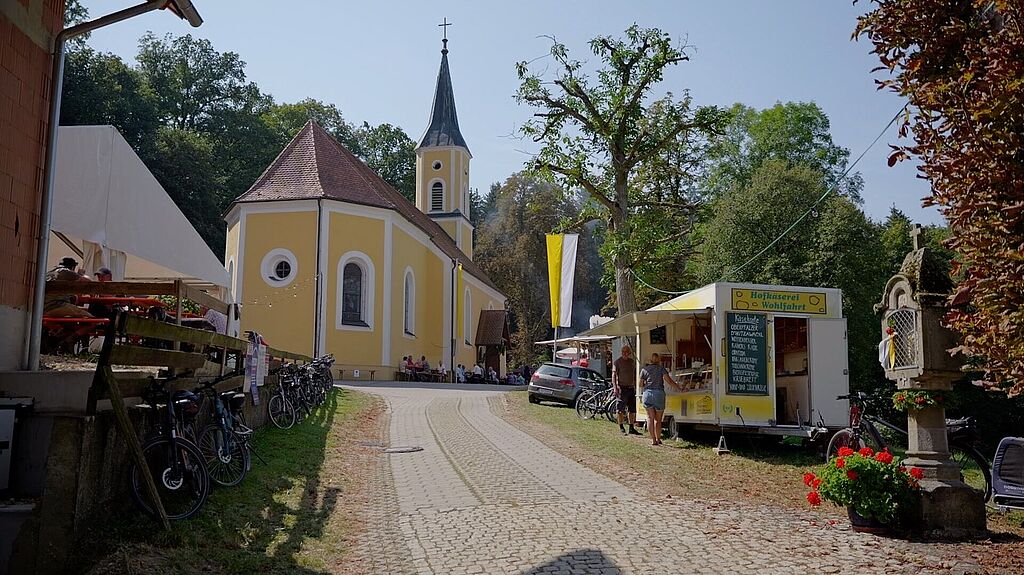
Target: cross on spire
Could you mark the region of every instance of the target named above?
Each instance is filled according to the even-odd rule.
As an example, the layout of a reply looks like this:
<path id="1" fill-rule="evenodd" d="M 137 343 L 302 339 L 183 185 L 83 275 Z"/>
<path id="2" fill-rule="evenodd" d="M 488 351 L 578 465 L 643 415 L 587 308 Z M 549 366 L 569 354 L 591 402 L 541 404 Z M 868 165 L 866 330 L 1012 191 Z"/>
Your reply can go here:
<path id="1" fill-rule="evenodd" d="M 442 27 L 443 33 L 443 48 L 442 53 L 447 54 L 448 50 L 447 49 L 447 27 L 452 25 L 452 23 L 447 22 L 447 18 L 445 17 L 442 23 L 437 26 Z"/>

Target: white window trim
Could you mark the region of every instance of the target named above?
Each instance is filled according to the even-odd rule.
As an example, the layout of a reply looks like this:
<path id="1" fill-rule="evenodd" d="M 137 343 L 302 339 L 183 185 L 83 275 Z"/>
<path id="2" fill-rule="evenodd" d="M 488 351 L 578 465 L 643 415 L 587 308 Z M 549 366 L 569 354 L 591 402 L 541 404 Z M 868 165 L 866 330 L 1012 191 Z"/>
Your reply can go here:
<path id="1" fill-rule="evenodd" d="M 374 327 L 375 305 L 375 269 L 371 258 L 361 251 L 349 251 L 342 255 L 338 263 L 336 276 L 337 282 L 335 325 L 337 330 L 364 331 L 373 331 Z M 349 325 L 342 322 L 342 314 L 344 297 L 344 268 L 349 263 L 355 263 L 361 267 L 363 272 L 362 306 L 362 316 L 366 326 Z"/>
<path id="2" fill-rule="evenodd" d="M 408 339 L 416 339 L 416 285 L 414 272 L 411 266 L 407 266 L 405 270 L 403 284 L 403 335 Z M 408 323 L 405 322 L 408 317 Z"/>
<path id="3" fill-rule="evenodd" d="M 464 291 L 463 329 L 464 335 L 464 345 L 468 347 L 473 347 L 471 342 L 473 341 L 472 336 L 472 297 L 470 289 L 467 287 Z"/>
<path id="4" fill-rule="evenodd" d="M 445 181 L 441 178 L 434 178 L 429 182 L 427 190 L 427 207 L 429 212 L 445 212 L 447 187 Z M 437 210 L 433 209 L 433 188 L 436 183 L 441 183 L 441 208 Z"/>
<path id="5" fill-rule="evenodd" d="M 276 288 L 282 288 L 287 286 L 293 282 L 297 276 L 298 268 L 297 260 L 294 254 L 289 250 L 282 248 L 276 248 L 269 251 L 262 259 L 260 268 L 261 272 L 261 277 L 268 286 Z M 290 267 L 290 275 L 285 278 L 277 280 L 274 270 L 277 264 L 282 261 L 286 261 Z"/>

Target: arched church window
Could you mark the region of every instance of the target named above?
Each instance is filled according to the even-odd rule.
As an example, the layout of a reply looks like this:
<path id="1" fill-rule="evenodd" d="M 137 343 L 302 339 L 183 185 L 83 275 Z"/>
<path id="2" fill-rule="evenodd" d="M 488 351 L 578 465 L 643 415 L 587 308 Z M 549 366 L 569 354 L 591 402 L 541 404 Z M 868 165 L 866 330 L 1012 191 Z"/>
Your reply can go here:
<path id="1" fill-rule="evenodd" d="M 407 268 L 405 275 L 404 288 L 404 322 L 403 320 L 404 333 L 411 336 L 415 336 L 415 305 L 416 301 L 415 284 L 415 280 L 411 268 Z"/>
<path id="2" fill-rule="evenodd" d="M 375 308 L 374 304 L 375 294 L 374 280 L 375 274 L 373 260 L 363 252 L 352 251 L 344 254 L 339 260 L 337 274 L 336 329 L 362 331 L 373 330 Z"/>
<path id="3" fill-rule="evenodd" d="M 438 181 L 433 183 L 431 187 L 431 202 L 430 207 L 431 211 L 439 211 L 443 210 L 444 186 L 442 182 Z"/>
<path id="4" fill-rule="evenodd" d="M 356 263 L 349 263 L 345 265 L 343 273 L 343 289 L 342 322 L 349 325 L 365 325 L 363 318 L 362 302 L 363 284 L 363 276 L 362 269 Z"/>

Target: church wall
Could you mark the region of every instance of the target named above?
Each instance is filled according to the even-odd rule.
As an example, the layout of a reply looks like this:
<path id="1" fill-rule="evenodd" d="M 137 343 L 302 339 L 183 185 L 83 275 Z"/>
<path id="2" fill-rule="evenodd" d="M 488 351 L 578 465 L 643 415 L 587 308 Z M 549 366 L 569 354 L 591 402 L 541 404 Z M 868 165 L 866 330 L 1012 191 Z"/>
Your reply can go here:
<path id="1" fill-rule="evenodd" d="M 391 299 L 392 311 L 391 351 L 390 355 L 393 364 L 397 365 L 403 356 L 412 355 L 417 358 L 425 356 L 434 367 L 441 361 L 448 365 L 449 357 L 443 357 L 446 340 L 449 336 L 444 329 L 444 316 L 445 301 L 444 284 L 446 267 L 433 251 L 408 234 L 396 225 L 393 229 L 393 253 L 392 274 L 394 287 Z M 404 333 L 404 284 L 406 268 L 412 268 L 416 287 L 415 322 L 415 338 Z"/>
<path id="2" fill-rule="evenodd" d="M 242 282 L 243 284 L 241 330 L 254 330 L 262 334 L 271 346 L 303 354 L 313 354 L 315 278 L 316 211 L 280 213 L 251 213 L 244 215 L 245 236 L 243 240 L 245 247 Z M 270 250 L 288 249 L 296 259 L 295 279 L 283 287 L 272 287 L 264 280 L 261 263 Z"/>
<path id="3" fill-rule="evenodd" d="M 466 274 L 463 289 L 468 288 L 470 292 L 471 316 L 471 333 L 467 335 L 471 345 L 465 345 L 465 337 L 457 346 L 457 356 L 456 363 L 461 363 L 470 367 L 477 361 L 475 343 L 480 314 L 481 310 L 494 309 L 504 309 L 504 302 L 476 285 Z"/>
<path id="4" fill-rule="evenodd" d="M 327 289 L 325 300 L 325 353 L 334 353 L 339 369 L 376 368 L 382 365 L 383 334 L 384 330 L 385 282 L 389 279 L 385 271 L 390 263 L 390 254 L 385 255 L 385 234 L 386 220 L 377 218 L 331 211 L 329 215 L 327 257 L 324 265 Z M 373 264 L 373 294 L 372 327 L 366 328 L 340 325 L 341 312 L 340 303 L 340 266 L 343 257 L 353 252 L 364 254 Z M 391 292 L 401 285 L 401 277 L 390 276 Z"/>

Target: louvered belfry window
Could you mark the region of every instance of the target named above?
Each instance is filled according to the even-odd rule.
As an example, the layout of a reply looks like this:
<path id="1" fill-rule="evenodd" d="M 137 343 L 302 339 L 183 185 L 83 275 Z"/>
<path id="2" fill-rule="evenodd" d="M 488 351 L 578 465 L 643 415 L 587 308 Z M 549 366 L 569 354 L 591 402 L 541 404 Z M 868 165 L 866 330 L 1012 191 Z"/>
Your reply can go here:
<path id="1" fill-rule="evenodd" d="M 435 182 L 431 188 L 431 203 L 430 207 L 431 211 L 442 211 L 443 209 L 444 187 L 442 182 Z"/>

